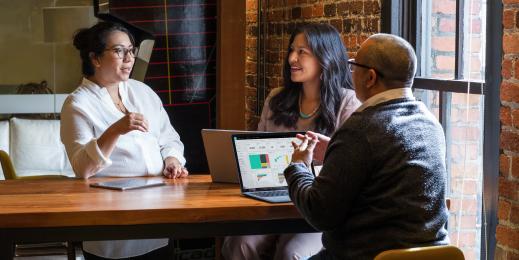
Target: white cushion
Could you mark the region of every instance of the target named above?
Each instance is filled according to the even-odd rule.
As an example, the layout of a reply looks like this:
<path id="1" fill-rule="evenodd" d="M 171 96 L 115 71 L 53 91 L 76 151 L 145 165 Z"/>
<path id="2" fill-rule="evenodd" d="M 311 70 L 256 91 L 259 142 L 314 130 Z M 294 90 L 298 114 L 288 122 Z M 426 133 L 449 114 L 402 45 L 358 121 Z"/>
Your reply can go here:
<path id="1" fill-rule="evenodd" d="M 13 118 L 10 122 L 11 133 L 10 138 L 10 155 L 15 169 L 17 173 L 21 173 L 25 176 L 31 172 L 35 174 L 39 171 L 43 172 L 36 175 L 46 175 L 50 172 L 56 172 L 51 174 L 60 174 L 61 171 L 73 171 L 66 153 L 65 148 L 60 139 L 60 120 L 30 120 Z"/>
<path id="2" fill-rule="evenodd" d="M 0 121 L 0 150 L 4 150 L 8 155 L 9 153 L 9 121 Z M 1 166 L 0 169 L 0 180 L 5 180 L 5 178 Z"/>

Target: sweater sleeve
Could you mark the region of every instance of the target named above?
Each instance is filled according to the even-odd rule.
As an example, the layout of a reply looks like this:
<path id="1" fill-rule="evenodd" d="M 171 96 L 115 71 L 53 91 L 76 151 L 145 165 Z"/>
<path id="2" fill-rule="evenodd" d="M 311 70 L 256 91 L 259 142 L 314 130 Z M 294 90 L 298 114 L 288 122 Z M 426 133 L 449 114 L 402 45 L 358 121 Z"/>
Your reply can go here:
<path id="1" fill-rule="evenodd" d="M 331 231 L 339 228 L 347 218 L 353 203 L 363 184 L 369 176 L 373 164 L 372 160 L 373 158 L 369 144 L 364 134 L 359 131 L 349 131 L 341 129 L 334 137 L 330 143 L 324 161 L 323 167 L 318 177 L 313 176 L 305 165 L 300 163 L 291 163 L 285 171 L 285 175 L 288 181 L 289 193 L 292 200 L 296 207 L 309 224 L 318 230 L 323 231 Z"/>

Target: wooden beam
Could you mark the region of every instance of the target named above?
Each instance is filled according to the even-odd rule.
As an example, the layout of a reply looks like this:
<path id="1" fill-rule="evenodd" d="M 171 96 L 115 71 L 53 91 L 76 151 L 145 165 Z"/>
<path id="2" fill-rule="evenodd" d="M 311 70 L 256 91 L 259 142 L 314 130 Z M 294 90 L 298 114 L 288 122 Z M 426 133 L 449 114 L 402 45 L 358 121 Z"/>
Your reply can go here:
<path id="1" fill-rule="evenodd" d="M 216 126 L 218 129 L 241 130 L 245 130 L 245 66 L 246 59 L 245 55 L 246 39 L 246 1 L 242 0 L 217 0 L 217 59 L 216 78 L 217 82 L 216 86 L 217 90 L 216 105 Z"/>

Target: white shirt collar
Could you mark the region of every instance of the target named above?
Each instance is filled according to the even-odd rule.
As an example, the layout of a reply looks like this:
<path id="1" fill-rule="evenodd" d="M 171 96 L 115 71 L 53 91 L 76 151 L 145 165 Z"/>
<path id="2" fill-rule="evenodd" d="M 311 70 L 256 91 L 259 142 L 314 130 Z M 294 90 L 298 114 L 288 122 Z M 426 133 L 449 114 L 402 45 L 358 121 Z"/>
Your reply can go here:
<path id="1" fill-rule="evenodd" d="M 374 96 L 373 96 L 364 102 L 356 111 L 356 112 L 360 112 L 364 110 L 366 108 L 372 106 L 374 106 L 380 103 L 395 99 L 402 98 L 409 98 L 413 100 L 415 100 L 411 88 L 399 88 L 395 89 L 391 89 L 380 93 Z"/>

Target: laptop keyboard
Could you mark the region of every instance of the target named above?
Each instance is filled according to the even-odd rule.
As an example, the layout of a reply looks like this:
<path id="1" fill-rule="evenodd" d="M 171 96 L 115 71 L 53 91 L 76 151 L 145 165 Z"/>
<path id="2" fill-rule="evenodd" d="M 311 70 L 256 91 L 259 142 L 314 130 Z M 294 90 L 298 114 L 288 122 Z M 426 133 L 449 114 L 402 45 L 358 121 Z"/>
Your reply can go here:
<path id="1" fill-rule="evenodd" d="M 254 192 L 253 194 L 260 197 L 273 197 L 284 196 L 288 196 L 288 190 L 280 190 L 278 191 L 272 191 Z"/>

